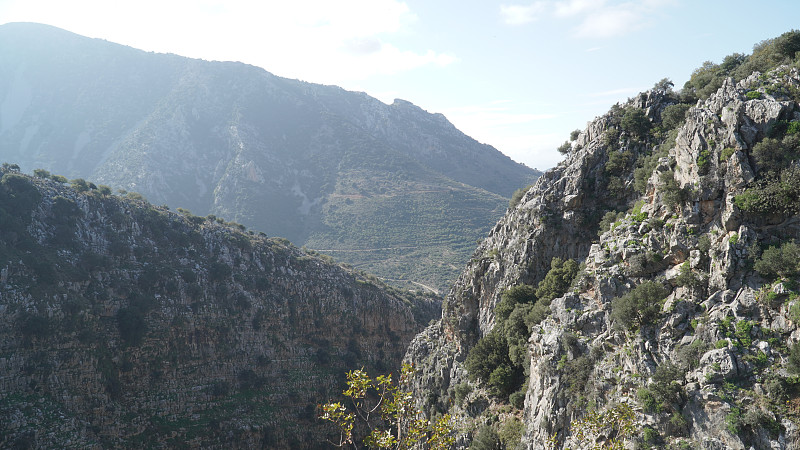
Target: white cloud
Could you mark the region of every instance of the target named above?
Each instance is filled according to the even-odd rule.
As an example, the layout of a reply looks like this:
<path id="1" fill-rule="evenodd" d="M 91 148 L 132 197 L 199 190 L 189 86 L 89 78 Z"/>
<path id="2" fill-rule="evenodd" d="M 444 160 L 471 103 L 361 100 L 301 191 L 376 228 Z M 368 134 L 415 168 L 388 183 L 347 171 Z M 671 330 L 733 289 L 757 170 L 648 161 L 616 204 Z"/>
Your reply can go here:
<path id="1" fill-rule="evenodd" d="M 505 23 L 511 25 L 523 25 L 538 20 L 543 13 L 545 13 L 548 7 L 547 3 L 543 1 L 539 1 L 528 5 L 501 5 L 499 9 Z"/>
<path id="2" fill-rule="evenodd" d="M 642 28 L 645 24 L 645 16 L 641 11 L 637 11 L 638 8 L 615 8 L 613 9 L 602 10 L 586 16 L 576 30 L 577 36 L 591 38 L 605 38 L 625 35 L 636 31 Z"/>
<path id="3" fill-rule="evenodd" d="M 50 24 L 92 37 L 97 37 L 151 51 L 166 52 L 205 59 L 236 60 L 260 66 L 279 75 L 330 84 L 345 84 L 377 74 L 390 74 L 411 70 L 425 66 L 441 68 L 458 60 L 453 54 L 432 49 L 400 48 L 392 43 L 395 35 L 411 32 L 417 17 L 405 2 L 397 0 L 305 0 L 260 2 L 251 0 L 140 0 L 136 2 L 110 2 L 106 0 L 0 0 L 0 15 L 3 21 L 32 21 Z"/>
<path id="4" fill-rule="evenodd" d="M 541 0 L 529 5 L 504 5 L 500 7 L 500 11 L 506 23 L 510 25 L 523 25 L 542 18 L 554 18 L 576 23 L 571 27 L 574 36 L 584 38 L 605 38 L 623 36 L 637 31 L 647 26 L 654 16 L 664 8 L 675 4 L 675 0 L 643 0 L 635 1 L 593 0 Z"/>
<path id="5" fill-rule="evenodd" d="M 602 8 L 606 2 L 605 0 L 570 0 L 568 1 L 559 1 L 554 3 L 555 15 L 561 17 L 568 17 L 588 13 L 599 8 Z"/>

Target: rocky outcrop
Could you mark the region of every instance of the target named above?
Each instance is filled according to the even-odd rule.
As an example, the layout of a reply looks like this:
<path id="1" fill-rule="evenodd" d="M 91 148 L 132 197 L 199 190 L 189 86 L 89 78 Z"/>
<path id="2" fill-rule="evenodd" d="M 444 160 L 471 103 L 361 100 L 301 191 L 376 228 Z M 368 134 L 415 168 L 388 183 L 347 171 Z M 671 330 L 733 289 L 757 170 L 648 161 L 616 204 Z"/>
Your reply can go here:
<path id="1" fill-rule="evenodd" d="M 797 339 L 796 317 L 789 312 L 798 300 L 797 280 L 771 281 L 752 269 L 760 247 L 800 238 L 800 221 L 796 215 L 766 221 L 739 209 L 734 199 L 756 178 L 752 148 L 774 130 L 776 122 L 797 123 L 797 99 L 786 94 L 796 91 L 800 78 L 796 68 L 781 67 L 766 74 L 757 73 L 737 83 L 729 80 L 712 96 L 688 109 L 684 123 L 669 137 L 665 129 L 661 138 L 637 139 L 618 118 L 621 111 L 642 111 L 655 128 L 661 123 L 660 114 L 679 97 L 661 89 L 644 93 L 592 122 L 572 144 L 572 151 L 560 165 L 545 173 L 485 239 L 445 300 L 442 319 L 412 340 L 406 359 L 418 365 L 422 373 L 414 387 L 428 413 L 447 412 L 456 415 L 461 447 L 467 447 L 481 424 L 508 431 L 511 422 L 520 424 L 519 442 L 502 441 L 509 448 L 590 448 L 623 437 L 623 432 L 597 417 L 623 403 L 631 407 L 633 432 L 624 440 L 629 444 L 710 448 L 796 448 L 798 440 L 795 403 L 799 397 L 787 368 L 788 350 Z M 485 384 L 469 376 L 464 361 L 476 343 L 496 326 L 495 308 L 506 289 L 523 284 L 536 286 L 543 278 L 553 257 L 582 261 L 584 267 L 566 294 L 550 302 L 549 317 L 530 326 L 523 408 L 518 410 L 492 394 Z M 653 279 L 662 296 L 646 304 L 640 286 Z M 613 210 L 609 230 L 597 235 L 599 216 Z M 627 154 L 636 162 L 620 173 L 620 157 Z M 656 309 L 654 318 L 645 319 L 645 307 Z M 639 301 L 626 313 L 622 303 Z"/>
<path id="2" fill-rule="evenodd" d="M 410 338 L 439 313 L 436 299 L 389 289 L 374 278 L 340 267 L 328 260 L 302 251 L 282 239 L 270 238 L 218 219 L 179 214 L 141 201 L 117 198 L 89 185 L 83 193 L 51 180 L 23 176 L 9 170 L 0 183 L 2 282 L 0 294 L 0 447 L 83 448 L 188 446 L 210 448 L 317 448 L 325 442 L 328 429 L 316 419 L 316 405 L 339 396 L 346 371 L 364 367 L 381 373 L 396 369 Z"/>

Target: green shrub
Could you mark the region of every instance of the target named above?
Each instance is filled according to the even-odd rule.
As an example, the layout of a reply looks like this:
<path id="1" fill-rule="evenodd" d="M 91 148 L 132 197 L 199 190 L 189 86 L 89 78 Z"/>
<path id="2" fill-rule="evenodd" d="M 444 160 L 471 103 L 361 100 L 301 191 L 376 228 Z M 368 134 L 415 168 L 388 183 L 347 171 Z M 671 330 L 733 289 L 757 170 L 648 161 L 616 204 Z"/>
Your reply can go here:
<path id="1" fill-rule="evenodd" d="M 642 439 L 645 444 L 654 445 L 658 444 L 661 439 L 660 435 L 657 430 L 656 430 L 650 426 L 646 426 L 643 431 Z"/>
<path id="2" fill-rule="evenodd" d="M 687 111 L 692 105 L 685 103 L 680 103 L 678 104 L 670 105 L 665 108 L 661 114 L 662 126 L 665 130 L 669 130 L 677 128 L 683 124 L 685 120 Z"/>
<path id="3" fill-rule="evenodd" d="M 454 397 L 456 404 L 461 405 L 466 397 L 472 392 L 473 388 L 469 383 L 458 383 L 454 388 Z"/>
<path id="4" fill-rule="evenodd" d="M 749 100 L 753 100 L 762 98 L 763 94 L 761 92 L 753 90 L 754 91 L 748 91 L 746 94 L 746 98 Z"/>
<path id="5" fill-rule="evenodd" d="M 477 430 L 468 450 L 499 450 L 501 447 L 500 441 L 496 431 L 490 425 L 483 425 Z"/>
<path id="6" fill-rule="evenodd" d="M 726 426 L 727 430 L 734 435 L 738 434 L 742 425 L 742 416 L 740 408 L 736 407 L 731 407 L 730 413 L 727 414 L 725 418 Z"/>
<path id="7" fill-rule="evenodd" d="M 794 134 L 785 136 L 781 139 L 773 138 L 766 138 L 754 145 L 751 153 L 756 163 L 756 168 L 759 174 L 769 173 L 774 175 L 789 167 L 792 162 L 797 160 L 800 155 L 800 136 Z"/>
<path id="8" fill-rule="evenodd" d="M 662 198 L 665 205 L 674 210 L 677 206 L 681 205 L 687 201 L 689 197 L 689 193 L 687 189 L 679 187 L 674 177 L 674 172 L 664 172 L 660 175 Z"/>
<path id="9" fill-rule="evenodd" d="M 661 305 L 661 301 L 670 293 L 662 284 L 652 281 L 645 281 L 626 294 L 612 301 L 611 316 L 612 320 L 627 329 L 633 329 L 640 326 L 654 323 L 660 315 Z"/>
<path id="10" fill-rule="evenodd" d="M 637 392 L 637 396 L 645 411 L 652 413 L 658 413 L 666 411 L 678 411 L 677 406 L 683 401 L 683 389 L 680 383 L 682 376 L 682 369 L 670 362 L 666 362 L 658 366 L 652 378 L 652 382 L 645 388 L 640 388 Z"/>
<path id="11" fill-rule="evenodd" d="M 509 209 L 515 208 L 519 203 L 526 192 L 530 189 L 532 185 L 515 190 L 509 202 Z"/>
<path id="12" fill-rule="evenodd" d="M 565 155 L 569 153 L 572 147 L 569 141 L 565 141 L 562 145 L 560 145 L 557 149 L 560 154 Z"/>
<path id="13" fill-rule="evenodd" d="M 680 367 L 681 367 L 685 370 L 693 370 L 699 367 L 700 358 L 704 354 L 708 347 L 708 345 L 701 339 L 697 339 L 688 345 L 679 346 L 676 350 L 676 359 Z"/>
<path id="14" fill-rule="evenodd" d="M 634 157 L 633 153 L 627 150 L 622 151 L 618 150 L 613 150 L 608 152 L 608 160 L 605 166 L 604 171 L 608 174 L 618 176 L 625 175 L 629 170 L 634 161 Z"/>
<path id="15" fill-rule="evenodd" d="M 789 371 L 796 374 L 800 373 L 800 344 L 796 343 L 790 347 L 789 352 L 788 363 L 788 367 Z"/>
<path id="16" fill-rule="evenodd" d="M 721 152 L 719 158 L 720 161 L 723 162 L 727 161 L 735 152 L 736 151 L 735 149 L 730 147 L 725 147 Z"/>
<path id="17" fill-rule="evenodd" d="M 516 366 L 514 367 L 510 364 L 501 364 L 492 371 L 487 382 L 491 393 L 501 398 L 508 398 L 511 393 L 515 391 L 519 384 L 521 373 Z"/>
<path id="18" fill-rule="evenodd" d="M 598 235 L 600 235 L 611 229 L 612 225 L 616 222 L 620 220 L 625 217 L 625 212 L 621 211 L 618 212 L 614 211 L 608 211 L 602 218 L 599 224 L 599 228 Z"/>
<path id="19" fill-rule="evenodd" d="M 800 247 L 794 241 L 783 243 L 780 247 L 771 246 L 763 252 L 759 258 L 755 261 L 754 269 L 765 278 L 770 279 L 775 279 L 779 277 L 783 277 L 788 278 L 796 276 L 800 270 Z"/>
<path id="20" fill-rule="evenodd" d="M 516 409 L 521 410 L 524 408 L 525 395 L 525 391 L 521 390 L 513 393 L 509 396 L 509 401 Z"/>
<path id="21" fill-rule="evenodd" d="M 563 379 L 567 387 L 567 392 L 572 396 L 577 396 L 584 392 L 595 366 L 595 359 L 590 355 L 583 355 L 565 362 L 561 370 Z"/>
<path id="22" fill-rule="evenodd" d="M 700 151 L 696 161 L 698 167 L 698 171 L 700 175 L 704 175 L 708 173 L 710 167 L 710 163 L 711 151 L 707 148 Z"/>
<path id="23" fill-rule="evenodd" d="M 50 172 L 44 169 L 34 169 L 33 174 L 34 176 L 38 178 L 49 179 L 51 176 Z"/>
<path id="24" fill-rule="evenodd" d="M 511 287 L 501 294 L 501 300 L 494 309 L 496 320 L 501 322 L 506 320 L 517 305 L 529 303 L 534 303 L 537 299 L 535 292 L 535 288 L 532 286 L 523 284 Z"/>
<path id="25" fill-rule="evenodd" d="M 77 179 L 70 180 L 71 186 L 74 189 L 79 192 L 85 192 L 90 190 L 89 183 L 88 185 L 87 181 L 81 178 L 77 178 Z"/>
<path id="26" fill-rule="evenodd" d="M 508 345 L 504 336 L 494 330 L 478 341 L 476 345 L 471 349 L 465 361 L 465 365 L 471 378 L 487 382 L 493 371 L 501 365 L 506 365 L 510 366 L 511 362 L 508 355 Z"/>
<path id="27" fill-rule="evenodd" d="M 516 449 L 521 440 L 523 431 L 523 423 L 517 418 L 513 416 L 504 422 L 498 434 L 499 440 L 503 444 L 503 448 L 510 449 Z"/>
<path id="28" fill-rule="evenodd" d="M 578 272 L 581 266 L 575 261 L 570 259 L 566 260 L 562 260 L 556 257 L 551 260 L 551 268 L 540 283 L 538 285 L 535 293 L 539 300 L 549 301 L 559 297 L 566 293 Z"/>
<path id="29" fill-rule="evenodd" d="M 748 320 L 740 320 L 736 322 L 734 335 L 738 340 L 741 345 L 746 348 L 752 344 L 752 340 L 751 333 L 754 323 Z"/>
<path id="30" fill-rule="evenodd" d="M 700 289 L 705 286 L 705 282 L 703 278 L 692 270 L 688 262 L 685 262 L 681 267 L 679 275 L 676 277 L 675 282 L 678 286 L 687 287 L 694 289 Z"/>
<path id="31" fill-rule="evenodd" d="M 631 107 L 625 108 L 625 111 L 620 122 L 620 126 L 622 130 L 628 133 L 633 137 L 637 139 L 642 140 L 646 137 L 652 125 L 642 109 Z"/>

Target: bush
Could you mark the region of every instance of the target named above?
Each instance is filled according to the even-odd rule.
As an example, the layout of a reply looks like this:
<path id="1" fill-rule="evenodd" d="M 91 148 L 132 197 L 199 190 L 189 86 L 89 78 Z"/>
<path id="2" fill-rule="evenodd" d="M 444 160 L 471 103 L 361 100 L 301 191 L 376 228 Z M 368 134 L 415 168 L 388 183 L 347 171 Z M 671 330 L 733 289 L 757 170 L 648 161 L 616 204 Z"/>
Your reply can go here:
<path id="1" fill-rule="evenodd" d="M 688 287 L 692 289 L 702 289 L 705 285 L 704 279 L 693 271 L 692 270 L 688 262 L 685 262 L 681 267 L 679 275 L 676 277 L 675 281 L 676 285 L 684 287 Z"/>
<path id="2" fill-rule="evenodd" d="M 781 277 L 788 278 L 796 276 L 800 270 L 800 248 L 794 241 L 785 243 L 778 247 L 772 246 L 765 250 L 760 257 L 755 262 L 754 269 L 765 278 L 770 279 L 775 279 Z"/>
<path id="3" fill-rule="evenodd" d="M 725 147 L 721 152 L 719 158 L 720 161 L 723 162 L 727 161 L 735 152 L 736 151 L 735 149 L 730 147 Z"/>
<path id="4" fill-rule="evenodd" d="M 529 190 L 532 185 L 515 190 L 509 202 L 509 209 L 513 209 L 518 205 L 525 193 Z"/>
<path id="5" fill-rule="evenodd" d="M 746 94 L 746 98 L 749 100 L 761 99 L 763 95 L 761 92 L 753 90 L 754 91 L 748 91 Z"/>
<path id="6" fill-rule="evenodd" d="M 478 429 L 472 442 L 468 450 L 500 450 L 501 447 L 498 435 L 492 427 L 488 425 L 483 425 Z"/>
<path id="7" fill-rule="evenodd" d="M 753 146 L 752 153 L 753 158 L 756 164 L 756 168 L 759 174 L 768 173 L 777 174 L 782 170 L 789 167 L 792 162 L 797 160 L 800 155 L 800 136 L 793 134 L 780 139 L 772 138 L 765 138 Z"/>
<path id="8" fill-rule="evenodd" d="M 33 173 L 35 177 L 39 178 L 48 179 L 52 176 L 51 175 L 50 172 L 44 169 L 34 169 Z"/>
<path id="9" fill-rule="evenodd" d="M 572 148 L 570 143 L 569 141 L 565 141 L 562 145 L 560 145 L 557 149 L 560 154 L 565 155 L 569 153 Z"/>
<path id="10" fill-rule="evenodd" d="M 790 347 L 789 355 L 788 360 L 788 369 L 793 373 L 800 373 L 800 344 L 796 343 Z"/>
<path id="11" fill-rule="evenodd" d="M 494 369 L 490 375 L 487 383 L 492 394 L 502 398 L 508 398 L 511 393 L 515 391 L 519 383 L 521 372 L 510 364 L 501 364 Z"/>
<path id="12" fill-rule="evenodd" d="M 676 350 L 676 359 L 681 368 L 687 371 L 695 369 L 699 367 L 700 358 L 708 348 L 708 345 L 701 339 L 697 339 L 688 345 L 679 346 Z"/>
<path id="13" fill-rule="evenodd" d="M 683 124 L 685 120 L 687 111 L 692 105 L 684 103 L 680 103 L 678 104 L 670 105 L 665 108 L 662 113 L 661 116 L 662 123 L 661 124 L 662 128 L 666 130 L 671 130 L 677 128 Z"/>
<path id="14" fill-rule="evenodd" d="M 642 276 L 661 270 L 664 266 L 664 256 L 659 252 L 653 252 L 649 250 L 644 253 L 635 254 L 628 258 L 628 266 L 626 269 L 626 273 L 630 276 Z"/>
<path id="15" fill-rule="evenodd" d="M 605 213 L 599 224 L 598 236 L 610 230 L 613 224 L 625 217 L 625 212 L 621 211 L 618 212 L 614 211 L 609 211 Z"/>
<path id="16" fill-rule="evenodd" d="M 523 425 L 521 421 L 513 416 L 504 422 L 498 434 L 500 441 L 505 449 L 515 449 L 521 440 L 523 431 Z"/>
<path id="17" fill-rule="evenodd" d="M 506 365 L 510 366 L 511 362 L 508 355 L 508 345 L 504 336 L 500 335 L 497 331 L 493 330 L 478 341 L 476 345 L 471 349 L 465 361 L 465 365 L 471 378 L 483 381 L 488 382 L 493 371 L 498 367 L 502 365 Z"/>
<path id="18" fill-rule="evenodd" d="M 662 184 L 661 188 L 662 194 L 662 199 L 665 205 L 674 210 L 677 206 L 681 205 L 687 201 L 689 197 L 689 193 L 686 189 L 679 187 L 676 181 L 675 181 L 673 172 L 663 172 L 660 176 L 660 180 Z"/>
<path id="19" fill-rule="evenodd" d="M 566 293 L 578 272 L 581 266 L 575 261 L 570 259 L 565 261 L 554 257 L 551 261 L 551 268 L 543 279 L 538 285 L 535 293 L 539 300 L 549 301 L 559 297 Z"/>
<path id="20" fill-rule="evenodd" d="M 496 321 L 502 322 L 506 320 L 517 305 L 522 304 L 534 303 L 537 299 L 534 287 L 532 286 L 523 284 L 511 287 L 501 294 L 501 300 L 494 309 Z"/>
<path id="21" fill-rule="evenodd" d="M 526 393 L 522 390 L 512 393 L 509 398 L 509 401 L 513 406 L 519 410 L 521 410 L 524 408 L 525 394 Z"/>
<path id="22" fill-rule="evenodd" d="M 698 156 L 696 161 L 698 168 L 698 172 L 701 176 L 707 174 L 710 168 L 711 151 L 707 148 L 701 150 Z"/>
<path id="23" fill-rule="evenodd" d="M 746 212 L 765 215 L 777 214 L 787 216 L 797 214 L 800 210 L 800 167 L 794 166 L 788 169 L 781 171 L 779 175 L 769 175 L 755 183 L 742 194 L 735 196 L 734 202 L 738 208 Z"/>
<path id="24" fill-rule="evenodd" d="M 469 383 L 458 383 L 454 388 L 454 397 L 456 404 L 461 405 L 466 397 L 472 392 L 473 388 Z"/>
<path id="25" fill-rule="evenodd" d="M 645 388 L 642 388 L 637 391 L 637 396 L 645 411 L 652 413 L 658 413 L 666 411 L 678 412 L 676 406 L 682 402 L 683 390 L 679 382 L 682 378 L 681 369 L 677 366 L 668 362 L 658 366 L 652 378 L 652 382 Z"/>
<path id="26" fill-rule="evenodd" d="M 627 329 L 634 329 L 640 326 L 654 323 L 660 315 L 661 305 L 661 301 L 670 293 L 667 289 L 659 283 L 651 281 L 645 281 L 626 294 L 612 301 L 612 307 L 611 316 L 612 320 Z"/>
<path id="27" fill-rule="evenodd" d="M 631 107 L 627 107 L 620 122 L 620 126 L 622 130 L 628 133 L 635 138 L 642 140 L 646 137 L 652 125 L 642 109 Z"/>

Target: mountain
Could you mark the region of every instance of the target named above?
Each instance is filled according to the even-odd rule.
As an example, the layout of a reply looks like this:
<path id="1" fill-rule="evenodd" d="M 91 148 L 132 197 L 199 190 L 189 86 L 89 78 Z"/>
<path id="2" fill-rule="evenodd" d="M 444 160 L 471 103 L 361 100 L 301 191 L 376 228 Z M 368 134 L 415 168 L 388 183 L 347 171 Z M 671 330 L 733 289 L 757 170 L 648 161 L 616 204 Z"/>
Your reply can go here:
<path id="1" fill-rule="evenodd" d="M 0 27 L 0 158 L 30 171 L 39 167 L 71 178 L 83 178 L 143 195 L 153 203 L 185 208 L 201 216 L 211 214 L 233 220 L 272 236 L 282 236 L 299 245 L 329 253 L 339 260 L 398 283 L 444 291 L 465 264 L 475 244 L 504 213 L 512 192 L 533 182 L 539 173 L 464 135 L 440 114 L 430 114 L 407 101 L 397 100 L 389 106 L 365 94 L 278 77 L 258 68 L 239 63 L 195 60 L 168 54 L 154 54 L 37 24 L 13 23 Z"/>
<path id="2" fill-rule="evenodd" d="M 451 413 L 460 448 L 704 448 L 709 449 L 796 448 L 800 442 L 800 344 L 800 246 L 800 52 L 800 32 L 793 31 L 757 45 L 751 55 L 732 55 L 719 64 L 704 64 L 678 93 L 667 79 L 594 120 L 570 142 L 566 159 L 541 176 L 483 240 L 445 299 L 442 318 L 413 340 L 405 359 L 421 372 L 412 385 L 418 404 L 429 417 Z"/>
<path id="3" fill-rule="evenodd" d="M 400 291 L 294 247 L 284 239 L 270 238 L 222 221 L 175 213 L 140 200 L 112 196 L 107 187 L 76 183 L 71 186 L 50 179 L 44 170 L 31 177 L 19 173 L 12 164 L 0 168 L 0 418 L 0 448 L 97 448 L 186 446 L 209 448 L 320 448 L 330 430 L 316 418 L 316 405 L 341 394 L 345 371 L 364 368 L 385 373 L 397 369 L 410 339 L 440 313 L 438 298 Z"/>

